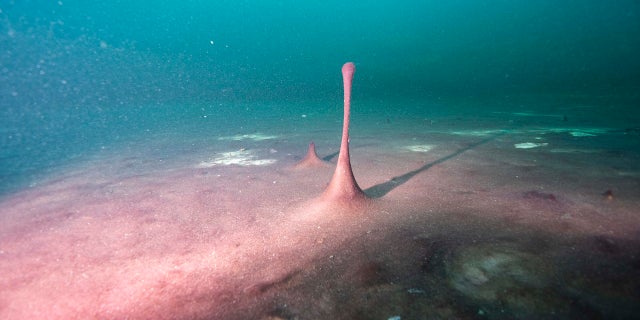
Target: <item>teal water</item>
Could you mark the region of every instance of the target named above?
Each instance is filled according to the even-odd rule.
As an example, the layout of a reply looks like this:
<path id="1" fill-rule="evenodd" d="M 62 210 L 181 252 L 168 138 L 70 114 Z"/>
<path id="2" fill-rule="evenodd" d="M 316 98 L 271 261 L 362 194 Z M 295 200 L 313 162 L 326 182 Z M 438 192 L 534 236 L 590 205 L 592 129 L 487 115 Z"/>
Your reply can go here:
<path id="1" fill-rule="evenodd" d="M 598 104 L 608 108 L 592 118 L 630 128 L 638 117 L 640 72 L 640 3 L 632 0 L 609 1 L 386 1 L 345 3 L 337 0 L 304 5 L 297 1 L 82 1 L 7 0 L 0 4 L 0 192 L 5 193 L 28 185 L 61 163 L 156 128 L 177 128 L 176 119 L 188 120 L 205 108 L 231 125 L 247 124 L 257 115 L 298 113 L 318 103 L 334 107 L 341 99 L 340 65 L 346 61 L 354 61 L 358 67 L 355 100 L 388 101 L 404 114 L 421 114 L 441 101 L 462 101 L 462 113 L 471 115 L 496 102 L 506 109 L 525 105 L 550 109 L 583 104 Z M 245 103 L 273 105 L 280 102 L 283 107 L 244 108 Z M 394 110 L 368 110 L 387 114 Z"/>

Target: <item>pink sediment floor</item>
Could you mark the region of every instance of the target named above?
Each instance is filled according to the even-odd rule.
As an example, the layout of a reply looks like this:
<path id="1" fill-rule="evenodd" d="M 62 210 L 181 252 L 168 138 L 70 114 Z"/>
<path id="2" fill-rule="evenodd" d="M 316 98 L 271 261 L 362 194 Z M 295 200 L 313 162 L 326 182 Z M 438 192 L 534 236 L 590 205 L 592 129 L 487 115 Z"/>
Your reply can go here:
<path id="1" fill-rule="evenodd" d="M 463 120 L 432 125 L 410 121 L 394 132 L 394 122 L 383 128 L 355 127 L 352 133 L 352 165 L 360 186 L 374 201 L 365 211 L 355 212 L 339 207 L 313 207 L 310 201 L 321 194 L 332 176 L 332 167 L 291 170 L 305 151 L 307 141 L 314 137 L 321 157 L 338 152 L 335 132 L 313 137 L 302 135 L 285 139 L 277 134 L 264 142 L 249 142 L 256 157 L 277 160 L 267 165 L 200 165 L 215 155 L 200 150 L 178 156 L 159 167 L 144 145 L 132 152 L 107 151 L 84 163 L 78 163 L 31 188 L 6 196 L 0 204 L 0 319 L 256 319 L 381 318 L 426 312 L 442 317 L 473 317 L 471 313 L 450 302 L 453 296 L 446 280 L 423 274 L 440 251 L 478 242 L 509 241 L 530 246 L 543 238 L 546 245 L 535 250 L 557 262 L 571 246 L 589 254 L 593 239 L 608 239 L 621 249 L 638 240 L 640 227 L 639 171 L 633 154 L 612 159 L 603 146 L 595 145 L 586 161 L 583 153 L 565 147 L 573 140 L 557 135 L 545 137 L 549 146 L 524 150 L 514 148 L 514 144 L 531 140 L 537 133 L 494 132 L 484 135 L 457 135 L 450 133 L 471 126 Z M 430 285 L 429 299 L 418 295 Z M 550 152 L 558 144 L 565 144 L 564 151 Z M 559 272 L 569 267 L 558 262 Z M 613 198 L 607 197 L 605 191 L 612 190 Z"/>

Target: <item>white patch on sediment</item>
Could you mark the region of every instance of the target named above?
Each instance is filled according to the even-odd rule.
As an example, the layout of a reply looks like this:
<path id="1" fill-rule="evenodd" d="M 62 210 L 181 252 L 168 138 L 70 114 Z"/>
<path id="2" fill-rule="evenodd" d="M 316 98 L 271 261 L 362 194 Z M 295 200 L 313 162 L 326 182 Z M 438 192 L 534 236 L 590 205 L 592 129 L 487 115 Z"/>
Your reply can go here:
<path id="1" fill-rule="evenodd" d="M 548 150 L 552 153 L 582 153 L 586 154 L 601 153 L 605 151 L 606 150 L 596 149 L 588 149 L 568 148 L 555 148 L 550 150 Z"/>
<path id="2" fill-rule="evenodd" d="M 629 177 L 639 178 L 640 176 L 640 171 L 619 171 L 617 172 L 616 172 L 618 176 Z"/>
<path id="3" fill-rule="evenodd" d="M 610 131 L 610 130 L 603 128 L 548 128 L 547 131 L 554 133 L 568 133 L 573 136 L 577 137 L 596 136 L 600 134 L 604 134 Z"/>
<path id="4" fill-rule="evenodd" d="M 575 137 L 583 137 L 592 136 L 596 136 L 596 135 L 591 133 L 580 131 L 574 131 L 570 132 L 570 134 Z"/>
<path id="5" fill-rule="evenodd" d="M 218 140 L 237 141 L 249 140 L 256 141 L 260 141 L 274 139 L 278 138 L 278 136 L 272 135 L 267 135 L 259 133 L 254 133 L 256 134 L 243 134 L 231 136 L 223 137 L 219 137 Z"/>
<path id="6" fill-rule="evenodd" d="M 564 115 L 556 114 L 542 114 L 531 112 L 500 112 L 496 111 L 491 113 L 496 114 L 503 114 L 516 116 L 523 117 L 545 117 L 558 118 L 562 118 L 563 116 Z"/>
<path id="7" fill-rule="evenodd" d="M 612 130 L 604 128 L 566 128 L 560 127 L 558 128 L 540 128 L 518 129 L 497 129 L 475 130 L 463 130 L 444 132 L 449 134 L 463 136 L 473 136 L 482 137 L 504 133 L 513 134 L 542 134 L 542 135 L 550 133 L 561 134 L 567 133 L 575 137 L 582 137 L 595 136 L 608 133 Z"/>
<path id="8" fill-rule="evenodd" d="M 238 150 L 240 151 L 224 152 L 218 156 L 207 161 L 200 162 L 197 167 L 201 168 L 205 168 L 220 165 L 228 165 L 251 166 L 264 166 L 272 164 L 278 160 L 272 159 L 258 159 L 251 151 L 245 150 Z"/>
<path id="9" fill-rule="evenodd" d="M 529 142 L 526 142 L 522 143 L 514 144 L 515 148 L 522 149 L 529 149 L 534 148 L 547 146 L 549 144 L 547 143 L 537 143 Z"/>
<path id="10" fill-rule="evenodd" d="M 411 146 L 406 146 L 405 149 L 406 149 L 413 152 L 428 152 L 433 149 L 433 146 L 431 145 L 409 145 Z"/>
<path id="11" fill-rule="evenodd" d="M 511 131 L 499 129 L 492 130 L 490 129 L 488 130 L 471 130 L 453 131 L 448 133 L 455 135 L 468 136 L 477 136 L 482 137 L 492 135 L 496 135 L 502 133 L 509 132 Z"/>

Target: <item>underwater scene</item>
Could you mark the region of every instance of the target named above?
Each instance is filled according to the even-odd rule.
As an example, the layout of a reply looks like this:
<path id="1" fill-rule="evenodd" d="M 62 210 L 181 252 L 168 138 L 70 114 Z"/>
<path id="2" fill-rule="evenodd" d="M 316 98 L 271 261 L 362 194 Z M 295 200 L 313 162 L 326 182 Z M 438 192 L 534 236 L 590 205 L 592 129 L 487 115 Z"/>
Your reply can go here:
<path id="1" fill-rule="evenodd" d="M 0 8 L 0 319 L 529 319 L 639 319 L 640 313 L 640 2 L 633 0 L 538 0 L 367 1 L 213 0 L 157 1 L 3 0 Z"/>

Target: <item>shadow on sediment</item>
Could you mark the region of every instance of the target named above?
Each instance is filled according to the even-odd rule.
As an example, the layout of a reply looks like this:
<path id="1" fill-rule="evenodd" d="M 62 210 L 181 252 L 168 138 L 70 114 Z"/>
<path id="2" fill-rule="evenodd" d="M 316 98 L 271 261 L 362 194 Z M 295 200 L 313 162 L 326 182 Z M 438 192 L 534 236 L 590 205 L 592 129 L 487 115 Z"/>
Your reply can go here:
<path id="1" fill-rule="evenodd" d="M 422 215 L 420 219 L 396 219 L 376 224 L 377 232 L 340 233 L 335 242 L 323 243 L 331 249 L 322 253 L 314 251 L 315 258 L 297 264 L 293 261 L 289 271 L 282 276 L 252 285 L 241 292 L 230 292 L 235 307 L 220 311 L 216 318 L 233 319 L 374 319 L 390 310 L 409 319 L 420 319 L 426 314 L 443 319 L 635 319 L 640 311 L 638 287 L 640 283 L 640 238 L 585 234 L 570 236 L 530 225 L 509 222 L 505 229 L 505 219 L 453 210 L 446 210 L 440 213 Z M 315 298 L 319 288 L 323 288 L 321 304 Z M 207 301 L 205 290 L 199 301 Z"/>
<path id="2" fill-rule="evenodd" d="M 418 174 L 427 170 L 436 165 L 443 163 L 456 157 L 469 150 L 476 148 L 493 140 L 507 133 L 507 129 L 499 133 L 469 145 L 441 158 L 426 164 L 419 168 L 411 171 L 399 176 L 394 177 L 385 182 L 373 186 L 363 191 L 371 198 L 380 198 L 384 196 L 394 189 L 402 185 Z"/>
<path id="3" fill-rule="evenodd" d="M 333 160 L 333 158 L 337 157 L 339 153 L 339 151 L 337 151 L 333 153 L 321 158 L 323 160 L 329 162 Z"/>

